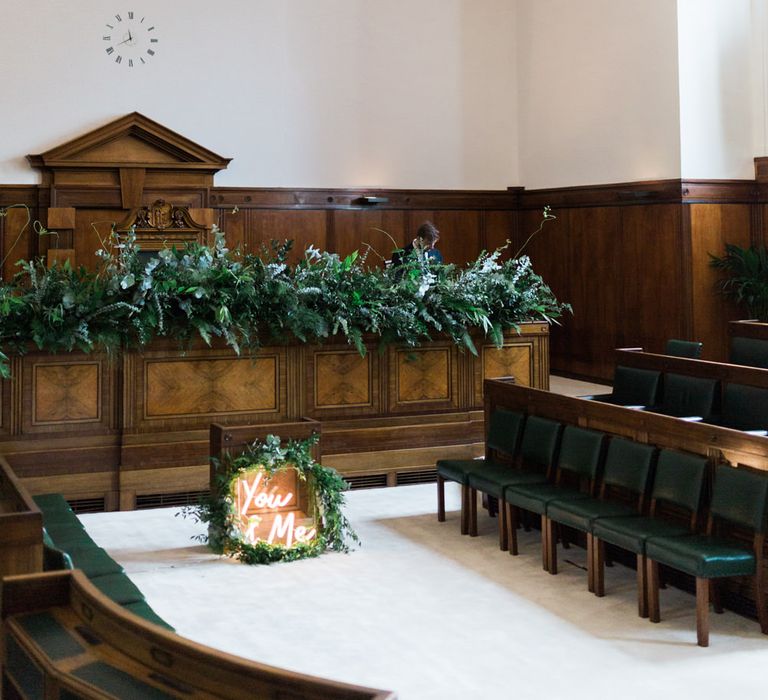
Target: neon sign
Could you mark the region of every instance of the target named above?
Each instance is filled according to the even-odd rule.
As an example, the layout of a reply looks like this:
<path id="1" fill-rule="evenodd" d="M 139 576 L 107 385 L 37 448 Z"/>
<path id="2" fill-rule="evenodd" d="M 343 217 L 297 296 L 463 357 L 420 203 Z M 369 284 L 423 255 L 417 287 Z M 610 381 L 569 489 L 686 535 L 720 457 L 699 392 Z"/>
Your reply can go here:
<path id="1" fill-rule="evenodd" d="M 232 482 L 231 489 L 237 523 L 244 540 L 251 545 L 264 541 L 270 544 L 279 544 L 289 548 L 298 543 L 309 543 L 317 536 L 316 522 L 306 514 L 307 496 L 305 482 L 299 478 L 297 470 L 291 467 L 281 470 L 270 476 L 262 467 L 258 466 L 244 472 Z"/>

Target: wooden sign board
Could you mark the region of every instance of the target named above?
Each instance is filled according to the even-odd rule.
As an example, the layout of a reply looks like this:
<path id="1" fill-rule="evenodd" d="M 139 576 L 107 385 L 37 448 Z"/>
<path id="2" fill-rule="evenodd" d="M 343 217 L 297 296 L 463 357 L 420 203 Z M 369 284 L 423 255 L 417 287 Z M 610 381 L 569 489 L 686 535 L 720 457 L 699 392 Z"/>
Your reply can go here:
<path id="1" fill-rule="evenodd" d="M 309 543 L 317 536 L 315 519 L 306 513 L 309 498 L 306 481 L 300 479 L 297 469 L 289 467 L 270 476 L 262 467 L 256 466 L 239 475 L 230 485 L 230 491 L 237 518 L 236 522 L 245 541 L 250 544 L 264 542 L 290 547 L 297 543 Z"/>

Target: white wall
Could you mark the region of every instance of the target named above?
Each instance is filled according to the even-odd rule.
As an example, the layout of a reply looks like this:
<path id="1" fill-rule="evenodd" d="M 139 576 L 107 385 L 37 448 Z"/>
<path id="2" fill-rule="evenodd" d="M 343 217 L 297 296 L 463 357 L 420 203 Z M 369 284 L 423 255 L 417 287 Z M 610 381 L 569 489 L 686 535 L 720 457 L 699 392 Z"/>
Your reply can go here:
<path id="1" fill-rule="evenodd" d="M 502 188 L 517 183 L 515 48 L 516 19 L 515 0 L 224 0 L 143 0 L 106 3 L 102 0 L 3 0 L 3 25 L 0 34 L 0 88 L 4 97 L 0 117 L 0 183 L 37 182 L 23 156 L 43 151 L 135 109 L 234 161 L 215 182 L 235 186 L 382 186 L 414 188 Z M 159 40 L 157 54 L 148 65 L 132 69 L 112 62 L 104 53 L 103 31 L 112 14 L 132 10 L 154 22 Z"/>
<path id="2" fill-rule="evenodd" d="M 677 33 L 676 0 L 519 0 L 518 24 L 520 111 L 520 179 L 527 188 L 567 186 L 680 177 L 680 140 L 677 73 Z"/>
<path id="3" fill-rule="evenodd" d="M 754 55 L 752 49 L 752 0 L 678 0 L 680 100 L 681 170 L 684 178 L 754 178 L 753 159 L 762 143 L 756 143 L 753 127 L 753 85 Z"/>

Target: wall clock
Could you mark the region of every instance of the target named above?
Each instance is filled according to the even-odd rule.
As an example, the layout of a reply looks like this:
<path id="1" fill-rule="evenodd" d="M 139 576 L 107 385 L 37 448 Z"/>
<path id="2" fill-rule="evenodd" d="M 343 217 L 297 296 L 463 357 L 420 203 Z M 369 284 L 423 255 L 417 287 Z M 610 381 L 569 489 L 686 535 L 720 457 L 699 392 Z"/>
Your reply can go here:
<path id="1" fill-rule="evenodd" d="M 116 14 L 105 23 L 106 28 L 102 39 L 106 44 L 105 52 L 117 65 L 125 65 L 131 68 L 142 65 L 147 64 L 155 54 L 158 42 L 155 25 L 144 16 L 129 10 L 124 14 L 120 13 Z"/>

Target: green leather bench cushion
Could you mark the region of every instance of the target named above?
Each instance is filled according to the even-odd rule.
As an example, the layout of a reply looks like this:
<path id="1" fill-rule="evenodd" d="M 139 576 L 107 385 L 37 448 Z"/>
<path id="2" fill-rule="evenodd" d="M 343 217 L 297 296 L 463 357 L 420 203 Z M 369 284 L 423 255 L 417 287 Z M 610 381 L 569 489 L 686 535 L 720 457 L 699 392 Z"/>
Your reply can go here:
<path id="1" fill-rule="evenodd" d="M 754 553 L 734 541 L 702 535 L 689 535 L 680 537 L 657 537 L 648 539 L 646 543 L 646 554 L 648 558 L 699 578 L 713 578 L 754 574 L 756 569 Z"/>
<path id="2" fill-rule="evenodd" d="M 53 493 L 51 494 L 44 494 L 33 496 L 33 499 L 37 506 L 44 512 L 46 511 L 53 512 L 62 510 L 71 512 L 71 508 L 65 498 L 61 494 Z"/>
<path id="3" fill-rule="evenodd" d="M 96 661 L 73 670 L 72 675 L 89 684 L 95 686 L 106 693 L 111 697 L 150 700 L 172 700 L 178 695 L 168 693 L 148 684 L 141 679 L 133 676 L 121 669 L 101 661 Z"/>
<path id="4" fill-rule="evenodd" d="M 175 629 L 162 619 L 149 605 L 146 601 L 141 601 L 123 605 L 122 607 L 128 611 L 142 618 L 147 621 L 158 625 L 170 631 L 175 632 Z"/>
<path id="5" fill-rule="evenodd" d="M 541 484 L 546 483 L 546 476 L 542 473 L 533 471 L 529 472 L 514 469 L 509 465 L 490 465 L 488 468 L 470 474 L 468 482 L 471 487 L 494 497 L 501 498 L 505 487 L 510 485 L 531 484 Z"/>
<path id="6" fill-rule="evenodd" d="M 118 564 L 105 550 L 99 547 L 87 547 L 80 546 L 67 549 L 66 554 L 70 557 L 73 567 L 82 570 L 88 578 L 123 573 L 123 567 Z"/>
<path id="7" fill-rule="evenodd" d="M 55 510 L 51 511 L 43 511 L 42 514 L 44 527 L 49 528 L 55 528 L 56 526 L 67 525 L 75 525 L 83 527 L 76 514 L 70 510 Z"/>
<path id="8" fill-rule="evenodd" d="M 443 478 L 463 484 L 467 484 L 468 480 L 469 474 L 475 471 L 488 468 L 494 464 L 481 459 L 474 459 L 472 460 L 438 460 L 436 464 L 437 472 Z M 510 469 L 509 464 L 505 468 Z"/>
<path id="9" fill-rule="evenodd" d="M 96 546 L 95 542 L 91 538 L 81 525 L 71 525 L 56 525 L 45 528 L 53 542 L 55 547 L 66 551 L 70 548 L 80 546 Z"/>
<path id="10" fill-rule="evenodd" d="M 91 583 L 99 589 L 105 595 L 115 602 L 121 605 L 137 602 L 144 600 L 144 596 L 131 580 L 123 573 L 117 573 L 94 577 L 90 579 Z"/>
<path id="11" fill-rule="evenodd" d="M 57 661 L 75 656 L 84 653 L 85 649 L 75 637 L 48 611 L 44 611 L 25 615 L 19 619 L 19 624 L 29 636 L 43 651 L 52 661 Z"/>
<path id="12" fill-rule="evenodd" d="M 552 484 L 532 484 L 514 485 L 506 488 L 504 492 L 504 500 L 513 505 L 528 511 L 542 515 L 546 514 L 548 504 L 557 500 L 576 499 L 585 499 L 589 498 L 588 494 L 583 493 L 575 489 L 559 487 Z"/>
<path id="13" fill-rule="evenodd" d="M 591 498 L 550 502 L 547 506 L 546 515 L 554 521 L 577 529 L 584 532 L 591 532 L 593 524 L 597 519 L 605 517 L 630 516 L 637 514 L 637 509 L 626 504 L 613 501 L 602 501 Z"/>
<path id="14" fill-rule="evenodd" d="M 631 517 L 613 517 L 601 518 L 594 521 L 591 533 L 599 539 L 637 554 L 645 554 L 645 542 L 651 537 L 672 537 L 685 535 L 690 532 L 685 526 L 659 518 L 644 516 L 635 516 Z"/>

